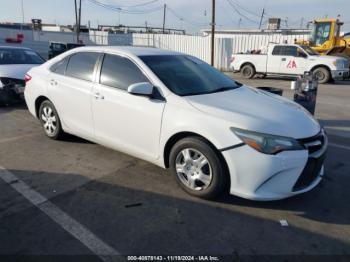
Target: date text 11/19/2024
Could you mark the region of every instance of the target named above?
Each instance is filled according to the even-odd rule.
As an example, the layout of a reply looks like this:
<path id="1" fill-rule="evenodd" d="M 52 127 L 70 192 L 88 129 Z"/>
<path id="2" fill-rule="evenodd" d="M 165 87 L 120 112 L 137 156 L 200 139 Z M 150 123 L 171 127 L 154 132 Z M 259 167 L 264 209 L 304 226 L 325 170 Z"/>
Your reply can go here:
<path id="1" fill-rule="evenodd" d="M 220 260 L 219 257 L 215 256 L 128 256 L 127 259 L 129 261 L 218 261 Z"/>

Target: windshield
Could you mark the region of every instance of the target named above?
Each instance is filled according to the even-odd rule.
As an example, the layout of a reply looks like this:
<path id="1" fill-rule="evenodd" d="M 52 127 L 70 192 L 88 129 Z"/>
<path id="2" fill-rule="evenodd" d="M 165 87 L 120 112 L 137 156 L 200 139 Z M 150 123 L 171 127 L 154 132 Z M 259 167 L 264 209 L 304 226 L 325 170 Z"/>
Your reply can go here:
<path id="1" fill-rule="evenodd" d="M 180 55 L 161 55 L 157 56 L 141 56 L 140 58 L 159 78 L 172 92 L 180 96 L 185 96 L 206 94 L 231 90 L 240 87 L 241 85 L 204 62 L 192 56 Z"/>
<path id="2" fill-rule="evenodd" d="M 54 51 L 65 51 L 67 48 L 68 47 L 64 44 L 60 43 L 51 43 L 50 45 L 50 49 Z"/>
<path id="3" fill-rule="evenodd" d="M 321 23 L 316 23 L 313 25 L 312 32 L 310 38 L 310 42 L 314 45 L 319 46 L 321 45 L 328 40 L 330 36 L 331 24 L 330 22 L 323 22 Z"/>
<path id="4" fill-rule="evenodd" d="M 308 55 L 314 56 L 318 56 L 320 54 L 318 53 L 311 48 L 312 47 L 306 46 L 302 46 L 302 48 L 303 48 L 305 52 L 307 52 Z"/>
<path id="5" fill-rule="evenodd" d="M 46 61 L 35 52 L 31 50 L 24 49 L 6 48 L 0 48 L 0 65 L 15 64 L 41 64 L 45 62 Z"/>

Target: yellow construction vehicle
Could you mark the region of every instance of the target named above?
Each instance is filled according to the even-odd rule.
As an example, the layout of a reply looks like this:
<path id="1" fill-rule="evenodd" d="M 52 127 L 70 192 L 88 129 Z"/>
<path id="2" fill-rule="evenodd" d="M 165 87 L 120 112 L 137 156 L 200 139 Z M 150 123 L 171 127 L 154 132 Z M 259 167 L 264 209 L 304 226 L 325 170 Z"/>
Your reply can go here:
<path id="1" fill-rule="evenodd" d="M 312 28 L 310 35 L 309 40 L 305 41 L 297 41 L 298 44 L 304 45 L 308 45 L 316 51 L 323 55 L 329 55 L 345 57 L 350 61 L 350 34 L 345 34 L 344 36 L 340 36 L 340 30 L 343 23 L 338 20 L 340 19 L 331 19 L 325 18 L 323 19 L 318 19 L 311 22 Z"/>

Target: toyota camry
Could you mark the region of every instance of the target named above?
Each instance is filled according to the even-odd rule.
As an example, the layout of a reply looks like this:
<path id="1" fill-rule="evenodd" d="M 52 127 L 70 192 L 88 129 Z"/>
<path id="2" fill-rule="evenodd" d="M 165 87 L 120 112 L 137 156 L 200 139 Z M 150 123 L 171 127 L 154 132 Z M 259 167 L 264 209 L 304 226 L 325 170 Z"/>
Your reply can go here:
<path id="1" fill-rule="evenodd" d="M 320 125 L 305 109 L 288 99 L 243 85 L 230 78 L 199 59 L 185 54 L 151 48 L 123 47 L 83 47 L 66 52 L 41 65 L 30 70 L 26 78 L 25 99 L 31 113 L 40 120 L 45 134 L 52 139 L 60 139 L 66 132 L 153 163 L 161 167 L 169 169 L 180 186 L 188 193 L 203 198 L 212 198 L 227 191 L 234 195 L 253 200 L 276 200 L 296 195 L 313 189 L 321 180 L 324 174 L 324 162 L 327 146 L 327 137 Z"/>

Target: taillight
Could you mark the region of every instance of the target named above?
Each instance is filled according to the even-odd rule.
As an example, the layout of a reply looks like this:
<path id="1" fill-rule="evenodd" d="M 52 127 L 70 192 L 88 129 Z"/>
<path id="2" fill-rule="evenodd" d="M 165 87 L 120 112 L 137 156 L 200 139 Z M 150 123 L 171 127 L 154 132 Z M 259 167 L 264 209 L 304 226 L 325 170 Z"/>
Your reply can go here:
<path id="1" fill-rule="evenodd" d="M 24 78 L 25 83 L 29 82 L 32 78 L 30 75 L 26 74 Z"/>
<path id="2" fill-rule="evenodd" d="M 230 58 L 231 62 L 234 62 L 235 61 L 235 57 L 233 56 L 231 56 L 231 60 Z"/>

